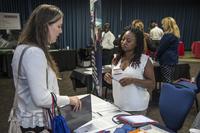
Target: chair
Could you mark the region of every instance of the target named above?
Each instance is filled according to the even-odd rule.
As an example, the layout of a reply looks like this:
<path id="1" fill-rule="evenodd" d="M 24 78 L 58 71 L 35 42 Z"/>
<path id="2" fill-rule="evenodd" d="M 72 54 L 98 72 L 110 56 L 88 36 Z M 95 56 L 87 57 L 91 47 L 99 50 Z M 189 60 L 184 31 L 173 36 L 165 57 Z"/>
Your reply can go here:
<path id="1" fill-rule="evenodd" d="M 183 41 L 179 41 L 178 50 L 178 55 L 180 56 L 184 56 L 184 53 L 185 49 Z"/>
<path id="2" fill-rule="evenodd" d="M 112 90 L 112 85 L 107 83 L 103 78 L 102 81 L 102 87 L 105 88 L 105 93 L 104 98 L 107 99 L 109 98 L 107 97 L 108 95 L 108 90 Z M 104 74 L 103 72 L 102 77 L 104 77 L 105 73 Z"/>
<path id="3" fill-rule="evenodd" d="M 189 90 L 194 92 L 195 96 L 195 100 L 197 112 L 199 112 L 199 108 L 198 101 L 196 94 L 198 94 L 200 92 L 200 88 L 198 88 L 196 83 L 193 83 L 189 81 L 185 80 L 181 80 L 175 83 L 181 85 L 185 86 L 185 88 L 187 88 Z"/>
<path id="4" fill-rule="evenodd" d="M 191 79 L 189 78 L 191 78 L 190 75 L 190 65 L 188 64 L 177 64 L 175 68 L 175 71 L 173 80 L 177 80 L 181 78 Z"/>
<path id="5" fill-rule="evenodd" d="M 156 65 L 154 67 L 154 71 L 155 79 L 156 83 L 155 88 L 152 93 L 152 101 L 157 105 L 159 100 L 161 85 L 162 81 L 163 83 L 164 81 L 161 75 L 161 70 L 160 66 Z M 190 79 L 190 65 L 188 64 L 177 64 L 175 68 L 175 72 L 174 75 L 173 80 L 179 80 L 177 79 L 183 78 Z"/>
<path id="6" fill-rule="evenodd" d="M 197 76 L 195 82 L 197 83 L 192 83 L 189 81 L 185 80 L 181 80 L 175 83 L 177 84 L 184 85 L 184 86 L 192 91 L 194 91 L 195 94 L 197 94 L 200 92 L 200 71 Z M 199 108 L 197 96 L 195 95 L 195 100 L 196 104 L 197 112 L 199 112 Z"/>
<path id="7" fill-rule="evenodd" d="M 175 67 L 175 71 L 174 75 L 173 80 L 177 80 L 181 78 L 191 79 L 190 78 L 190 65 L 188 64 L 177 64 Z M 156 84 L 155 89 L 160 89 L 161 87 L 161 82 L 164 82 L 161 75 L 161 70 L 160 66 L 155 65 L 154 68 L 154 72 Z M 159 86 L 159 88 L 157 88 L 157 82 Z"/>
<path id="8" fill-rule="evenodd" d="M 167 127 L 168 128 L 176 132 L 181 128 L 187 115 L 191 108 L 194 102 L 195 95 L 193 91 L 190 90 L 179 86 L 179 87 L 169 83 L 164 83 L 161 88 L 160 98 L 159 103 L 160 113 L 162 118 L 164 122 Z"/>
<path id="9" fill-rule="evenodd" d="M 193 56 L 196 58 L 200 58 L 200 51 L 199 53 L 200 49 L 200 41 L 195 41 L 197 42 L 193 42 L 191 47 Z"/>

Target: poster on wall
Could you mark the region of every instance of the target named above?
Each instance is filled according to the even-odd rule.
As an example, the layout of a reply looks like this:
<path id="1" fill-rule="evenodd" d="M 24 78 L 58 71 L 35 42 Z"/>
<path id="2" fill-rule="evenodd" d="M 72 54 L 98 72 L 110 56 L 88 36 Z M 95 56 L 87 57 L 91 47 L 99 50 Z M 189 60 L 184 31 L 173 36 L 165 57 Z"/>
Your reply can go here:
<path id="1" fill-rule="evenodd" d="M 18 13 L 10 13 L 0 12 L 0 30 L 19 30 L 21 29 L 20 18 L 20 14 Z"/>
<path id="2" fill-rule="evenodd" d="M 92 59 L 92 66 L 93 74 L 92 72 L 93 82 L 93 93 L 101 97 L 102 95 L 102 55 L 101 38 L 101 29 L 102 25 L 101 10 L 101 0 L 90 0 L 90 5 L 91 23 L 91 39 L 93 42 Z"/>

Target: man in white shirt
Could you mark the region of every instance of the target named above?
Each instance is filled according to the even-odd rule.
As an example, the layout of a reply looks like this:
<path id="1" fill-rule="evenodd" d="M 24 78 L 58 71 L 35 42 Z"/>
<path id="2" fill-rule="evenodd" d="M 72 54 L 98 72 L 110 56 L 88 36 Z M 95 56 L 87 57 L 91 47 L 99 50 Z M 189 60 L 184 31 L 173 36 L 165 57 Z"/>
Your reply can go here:
<path id="1" fill-rule="evenodd" d="M 156 52 L 157 47 L 158 49 L 159 43 L 163 35 L 164 34 L 162 29 L 158 27 L 157 23 L 153 22 L 152 25 L 153 27 L 150 31 L 150 37 L 152 41 L 152 44 L 155 49 Z"/>
<path id="2" fill-rule="evenodd" d="M 102 65 L 106 65 L 111 64 L 112 59 L 113 55 L 113 50 L 114 46 L 113 41 L 115 40 L 115 36 L 113 34 L 110 30 L 110 25 L 109 23 L 105 23 L 103 27 L 102 38 L 102 45 L 103 49 L 102 56 Z"/>

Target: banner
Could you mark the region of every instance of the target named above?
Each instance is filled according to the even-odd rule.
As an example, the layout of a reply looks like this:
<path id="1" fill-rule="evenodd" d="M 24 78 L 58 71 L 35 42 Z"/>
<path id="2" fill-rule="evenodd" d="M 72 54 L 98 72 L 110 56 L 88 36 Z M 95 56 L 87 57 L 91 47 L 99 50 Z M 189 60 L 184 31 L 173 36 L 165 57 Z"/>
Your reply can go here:
<path id="1" fill-rule="evenodd" d="M 93 82 L 93 93 L 97 94 L 96 95 L 101 97 L 102 95 L 102 55 L 101 38 L 101 29 L 102 25 L 101 12 L 101 0 L 90 0 L 90 5 L 91 23 L 91 39 L 93 42 L 92 60 L 91 63 L 92 61 L 93 74 L 92 72 Z"/>
<path id="2" fill-rule="evenodd" d="M 0 12 L 0 30 L 20 30 L 21 28 L 20 21 L 20 17 L 19 13 L 6 13 Z"/>

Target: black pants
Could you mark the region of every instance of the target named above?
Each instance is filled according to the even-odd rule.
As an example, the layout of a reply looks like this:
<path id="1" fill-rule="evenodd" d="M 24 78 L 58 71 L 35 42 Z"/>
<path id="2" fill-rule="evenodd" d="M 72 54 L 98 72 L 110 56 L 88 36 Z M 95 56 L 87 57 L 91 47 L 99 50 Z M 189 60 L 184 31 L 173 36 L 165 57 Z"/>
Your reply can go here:
<path id="1" fill-rule="evenodd" d="M 38 133 L 42 132 L 45 128 L 44 127 L 40 127 L 36 126 L 35 128 L 26 128 L 20 127 L 22 132 L 23 133 L 25 133 L 29 131 L 34 131 L 32 132 Z M 51 133 L 51 131 L 49 129 L 48 131 Z"/>
<path id="2" fill-rule="evenodd" d="M 113 49 L 109 50 L 110 49 L 103 49 L 102 54 L 102 66 L 106 65 L 110 65 L 112 61 L 113 57 Z"/>

